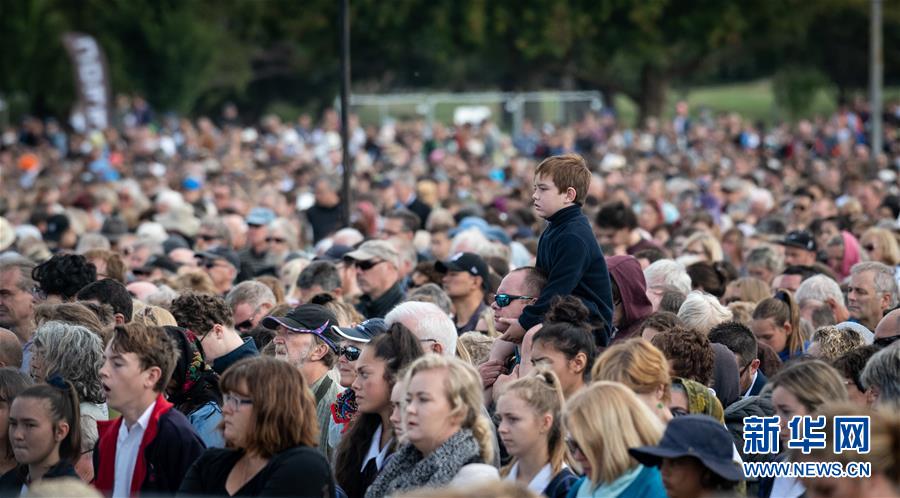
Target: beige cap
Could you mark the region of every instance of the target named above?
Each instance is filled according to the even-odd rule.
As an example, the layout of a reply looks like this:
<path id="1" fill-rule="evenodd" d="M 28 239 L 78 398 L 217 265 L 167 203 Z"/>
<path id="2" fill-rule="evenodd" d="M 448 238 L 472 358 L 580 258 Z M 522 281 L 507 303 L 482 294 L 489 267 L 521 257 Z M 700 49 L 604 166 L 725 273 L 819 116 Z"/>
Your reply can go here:
<path id="1" fill-rule="evenodd" d="M 378 240 L 372 240 L 363 243 L 359 248 L 346 254 L 343 259 L 350 259 L 360 261 L 367 261 L 375 259 L 383 260 L 391 263 L 399 268 L 399 254 L 392 244 L 386 241 Z"/>

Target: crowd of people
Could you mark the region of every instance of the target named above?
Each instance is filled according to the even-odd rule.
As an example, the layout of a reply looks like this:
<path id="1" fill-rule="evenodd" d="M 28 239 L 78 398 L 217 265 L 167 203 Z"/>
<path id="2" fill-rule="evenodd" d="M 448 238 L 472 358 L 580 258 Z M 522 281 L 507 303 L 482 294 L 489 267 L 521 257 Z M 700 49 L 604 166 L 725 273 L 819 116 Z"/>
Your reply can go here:
<path id="1" fill-rule="evenodd" d="M 85 134 L 68 132 L 56 122 L 30 118 L 3 133 L 0 151 L 0 490 L 2 496 L 107 495 L 386 497 L 412 496 L 607 497 L 900 497 L 900 133 L 900 105 L 893 104 L 885 118 L 885 150 L 871 151 L 866 140 L 867 107 L 859 101 L 827 118 L 766 126 L 729 115 L 692 114 L 683 102 L 672 121 L 651 120 L 637 129 L 624 129 L 611 113 L 587 114 L 578 123 L 532 125 L 509 137 L 490 121 L 450 127 L 414 119 L 363 127 L 352 118 L 348 148 L 353 162 L 351 218 L 342 217 L 339 122 L 334 110 L 288 123 L 270 115 L 257 126 L 243 127 L 232 105 L 218 119 L 158 117 L 142 99 L 119 98 L 114 128 Z M 838 452 L 832 437 L 812 451 L 800 451 L 802 416 L 822 416 L 830 429 L 840 417 L 870 417 L 869 452 Z M 748 477 L 744 462 L 818 462 L 871 464 L 868 478 Z M 779 430 L 772 451 L 760 452 L 746 422 L 776 416 Z"/>

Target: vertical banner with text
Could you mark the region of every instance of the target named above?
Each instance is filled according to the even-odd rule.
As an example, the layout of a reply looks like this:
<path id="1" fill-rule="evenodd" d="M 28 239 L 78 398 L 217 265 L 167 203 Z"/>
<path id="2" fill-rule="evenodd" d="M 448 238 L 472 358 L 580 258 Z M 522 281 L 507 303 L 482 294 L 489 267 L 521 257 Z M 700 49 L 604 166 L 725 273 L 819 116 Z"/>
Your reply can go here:
<path id="1" fill-rule="evenodd" d="M 111 97 L 109 77 L 106 60 L 101 48 L 95 39 L 89 35 L 71 32 L 63 35 L 63 43 L 72 61 L 74 72 L 75 85 L 77 90 L 78 100 L 72 111 L 71 124 L 76 130 L 81 131 L 103 130 L 110 125 L 110 111 Z"/>

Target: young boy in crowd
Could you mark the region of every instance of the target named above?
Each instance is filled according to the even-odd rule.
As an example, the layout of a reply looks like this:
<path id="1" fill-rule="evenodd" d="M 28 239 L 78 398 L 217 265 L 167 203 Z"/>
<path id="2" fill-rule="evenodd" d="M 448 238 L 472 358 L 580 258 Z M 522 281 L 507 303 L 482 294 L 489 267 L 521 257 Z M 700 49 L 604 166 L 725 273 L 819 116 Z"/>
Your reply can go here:
<path id="1" fill-rule="evenodd" d="M 583 158 L 575 153 L 548 157 L 539 164 L 535 172 L 533 200 L 535 212 L 549 223 L 539 240 L 536 267 L 547 275 L 547 282 L 536 302 L 526 307 L 518 319 L 499 319 L 509 324 L 501 340 L 520 343 L 527 330 L 541 323 L 553 297 L 571 294 L 579 298 L 590 312 L 591 325 L 597 345 L 601 347 L 608 344 L 613 332 L 612 327 L 613 300 L 609 273 L 601 250 L 595 238 L 589 220 L 581 211 L 591 180 L 591 174 Z"/>
<path id="2" fill-rule="evenodd" d="M 95 486 L 105 494 L 117 498 L 145 494 L 159 495 L 176 493 L 188 469 L 204 450 L 204 445 L 192 428 L 188 420 L 165 399 L 163 393 L 175 367 L 177 353 L 173 342 L 162 330 L 133 322 L 115 327 L 114 334 L 105 351 L 105 361 L 100 371 L 101 381 L 106 392 L 109 407 L 121 413 L 118 419 L 98 423 L 100 438 L 93 456 L 96 473 Z"/>

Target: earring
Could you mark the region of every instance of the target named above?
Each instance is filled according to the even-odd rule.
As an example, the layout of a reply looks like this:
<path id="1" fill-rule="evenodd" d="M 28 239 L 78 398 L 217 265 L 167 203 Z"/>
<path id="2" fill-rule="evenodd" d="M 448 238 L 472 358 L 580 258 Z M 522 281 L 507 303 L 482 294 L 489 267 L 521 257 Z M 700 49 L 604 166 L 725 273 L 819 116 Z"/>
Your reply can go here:
<path id="1" fill-rule="evenodd" d="M 661 402 L 657 404 L 657 409 L 661 409 L 660 410 L 664 408 L 664 406 Z"/>

